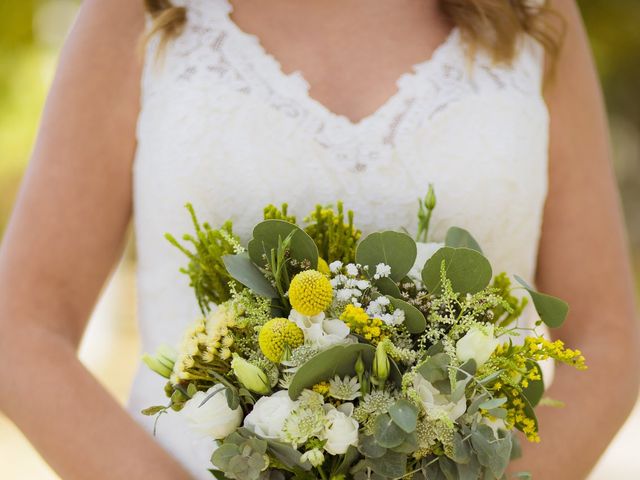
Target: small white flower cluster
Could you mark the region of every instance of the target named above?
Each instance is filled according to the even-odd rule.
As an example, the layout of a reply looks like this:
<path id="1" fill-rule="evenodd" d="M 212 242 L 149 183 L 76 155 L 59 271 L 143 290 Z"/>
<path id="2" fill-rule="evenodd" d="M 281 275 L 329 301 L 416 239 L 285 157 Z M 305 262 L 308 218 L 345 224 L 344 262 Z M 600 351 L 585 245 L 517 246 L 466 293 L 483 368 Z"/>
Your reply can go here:
<path id="1" fill-rule="evenodd" d="M 384 322 L 385 324 L 395 326 L 404 323 L 405 317 L 405 312 L 400 309 L 395 309 L 393 313 L 389 313 L 390 300 L 385 296 L 381 296 L 371 301 L 367 307 L 366 312 L 371 318 L 378 318 Z"/>
<path id="2" fill-rule="evenodd" d="M 329 266 L 332 275 L 331 284 L 335 292 L 335 298 L 337 303 L 343 305 L 348 303 L 352 303 L 357 306 L 361 306 L 359 300 L 362 296 L 364 291 L 370 288 L 371 284 L 368 280 L 361 278 L 361 266 L 351 263 L 345 265 L 339 261 L 334 261 Z"/>
<path id="3" fill-rule="evenodd" d="M 389 277 L 391 273 L 391 268 L 390 266 L 383 263 L 379 263 L 376 267 L 376 273 L 372 276 L 376 280 L 380 280 L 378 279 Z"/>

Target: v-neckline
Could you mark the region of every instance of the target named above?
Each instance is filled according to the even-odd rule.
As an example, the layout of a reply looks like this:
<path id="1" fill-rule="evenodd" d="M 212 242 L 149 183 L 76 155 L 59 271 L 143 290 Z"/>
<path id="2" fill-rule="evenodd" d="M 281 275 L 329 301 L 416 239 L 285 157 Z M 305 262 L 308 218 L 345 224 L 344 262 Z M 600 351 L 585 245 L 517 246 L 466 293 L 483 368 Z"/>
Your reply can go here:
<path id="1" fill-rule="evenodd" d="M 396 89 L 389 97 L 370 113 L 357 120 L 352 120 L 349 116 L 335 112 L 321 101 L 310 95 L 311 86 L 301 70 L 296 70 L 290 73 L 285 72 L 279 60 L 265 48 L 259 36 L 245 31 L 232 19 L 233 6 L 230 0 L 221 0 L 225 3 L 226 13 L 223 17 L 228 24 L 231 32 L 246 43 L 246 48 L 254 49 L 251 55 L 262 60 L 272 70 L 276 76 L 282 78 L 287 83 L 288 90 L 291 94 L 291 88 L 295 89 L 299 99 L 322 116 L 335 120 L 343 127 L 358 129 L 371 122 L 389 110 L 403 98 L 406 84 L 417 81 L 419 73 L 432 67 L 436 64 L 439 57 L 452 45 L 458 43 L 459 31 L 458 26 L 453 26 L 444 40 L 435 47 L 428 58 L 412 65 L 409 70 L 401 74 L 395 82 Z"/>

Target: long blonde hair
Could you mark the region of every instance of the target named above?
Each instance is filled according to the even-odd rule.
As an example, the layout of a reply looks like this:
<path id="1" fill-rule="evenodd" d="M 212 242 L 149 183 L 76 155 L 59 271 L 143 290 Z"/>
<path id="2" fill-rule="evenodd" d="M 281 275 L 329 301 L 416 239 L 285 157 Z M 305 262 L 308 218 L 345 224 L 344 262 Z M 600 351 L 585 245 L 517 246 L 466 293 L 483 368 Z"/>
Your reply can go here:
<path id="1" fill-rule="evenodd" d="M 532 5 L 532 0 L 439 0 L 441 10 L 460 30 L 463 38 L 472 50 L 483 49 L 489 52 L 497 63 L 509 63 L 516 54 L 518 38 L 523 34 L 528 34 L 537 40 L 544 48 L 549 59 L 556 59 L 560 49 L 564 26 L 562 20 L 549 6 L 549 1 L 545 0 L 541 5 Z M 186 8 L 173 5 L 170 0 L 145 0 L 146 9 L 153 19 L 153 23 L 147 38 L 160 33 L 163 43 L 180 34 L 186 20 Z"/>

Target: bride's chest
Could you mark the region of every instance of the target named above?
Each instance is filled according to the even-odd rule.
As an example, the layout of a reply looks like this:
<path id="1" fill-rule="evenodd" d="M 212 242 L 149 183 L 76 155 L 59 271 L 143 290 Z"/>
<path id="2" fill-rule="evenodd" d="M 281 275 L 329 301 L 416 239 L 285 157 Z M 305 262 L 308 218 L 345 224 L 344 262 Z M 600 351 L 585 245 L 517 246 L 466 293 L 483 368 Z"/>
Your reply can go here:
<path id="1" fill-rule="evenodd" d="M 232 217 L 240 234 L 246 237 L 266 204 L 289 202 L 300 218 L 317 204 L 341 200 L 357 213 L 357 220 L 364 230 L 414 228 L 417 200 L 433 182 L 439 202 L 434 221 L 434 236 L 441 236 L 450 223 L 470 228 L 481 241 L 498 246 L 500 236 L 537 238 L 547 182 L 547 111 L 540 94 L 540 67 L 534 50 L 524 52 L 512 67 L 496 67 L 480 56 L 470 69 L 456 30 L 431 58 L 397 80 L 397 92 L 375 112 L 356 123 L 332 112 L 309 95 L 308 86 L 300 75 L 284 75 L 276 61 L 262 50 L 256 39 L 234 30 L 233 24 L 209 21 L 202 23 L 193 20 L 182 37 L 169 47 L 159 65 L 147 65 L 143 85 L 143 104 L 138 127 L 139 146 L 135 166 L 136 213 L 139 227 L 151 225 L 178 232 L 189 229 L 181 206 L 191 201 L 213 225 Z"/>

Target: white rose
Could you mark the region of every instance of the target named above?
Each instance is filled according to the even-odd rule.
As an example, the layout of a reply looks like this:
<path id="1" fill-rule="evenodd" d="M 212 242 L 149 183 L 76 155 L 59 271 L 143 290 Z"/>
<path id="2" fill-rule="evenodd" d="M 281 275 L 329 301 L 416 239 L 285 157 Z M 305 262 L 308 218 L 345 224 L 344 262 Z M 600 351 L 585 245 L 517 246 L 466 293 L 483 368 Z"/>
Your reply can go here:
<path id="1" fill-rule="evenodd" d="M 408 275 L 412 280 L 422 282 L 422 271 L 426 262 L 432 257 L 434 253 L 444 246 L 444 244 L 432 242 L 428 243 L 418 242 L 416 243 L 417 251 L 417 256 L 413 266 Z"/>
<path id="2" fill-rule="evenodd" d="M 350 333 L 350 329 L 343 321 L 336 319 L 327 319 L 323 312 L 314 316 L 306 316 L 292 309 L 288 318 L 294 322 L 297 326 L 303 330 L 305 343 L 324 349 L 336 344 L 345 343 L 349 343 L 348 337 Z"/>
<path id="3" fill-rule="evenodd" d="M 456 355 L 461 362 L 465 362 L 471 359 L 474 359 L 478 367 L 482 366 L 489 358 L 500 342 L 494 337 L 494 326 L 490 325 L 485 329 L 481 329 L 474 327 L 467 332 L 457 343 L 456 348 Z"/>
<path id="4" fill-rule="evenodd" d="M 291 400 L 287 390 L 283 390 L 277 392 L 270 396 L 260 398 L 254 406 L 252 411 L 246 417 L 244 421 L 244 426 L 258 435 L 265 438 L 276 439 L 281 438 L 285 420 L 297 406 L 298 402 Z"/>
<path id="5" fill-rule="evenodd" d="M 192 430 L 204 436 L 208 436 L 218 440 L 224 438 L 236 430 L 240 425 L 242 421 L 242 409 L 239 407 L 232 411 L 228 406 L 224 389 L 219 385 L 215 385 L 206 392 L 199 391 L 189 400 L 185 404 L 179 414 L 184 417 Z M 214 396 L 210 398 L 202 405 L 202 403 L 212 392 L 218 391 Z"/>
<path id="6" fill-rule="evenodd" d="M 351 445 L 356 446 L 358 442 L 358 435 L 359 425 L 357 421 L 351 417 L 353 410 L 353 404 L 347 402 L 339 407 L 327 406 L 326 418 L 327 424 L 321 438 L 326 441 L 324 448 L 329 454 L 334 455 L 344 454 Z"/>
<path id="7" fill-rule="evenodd" d="M 414 386 L 422 402 L 427 414 L 432 417 L 438 417 L 445 414 L 451 421 L 457 420 L 466 410 L 466 397 L 464 396 L 457 402 L 452 402 L 449 395 L 443 394 L 421 375 L 417 374 L 414 378 Z"/>

